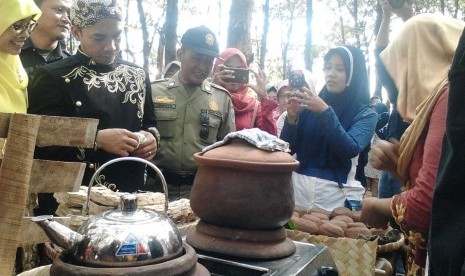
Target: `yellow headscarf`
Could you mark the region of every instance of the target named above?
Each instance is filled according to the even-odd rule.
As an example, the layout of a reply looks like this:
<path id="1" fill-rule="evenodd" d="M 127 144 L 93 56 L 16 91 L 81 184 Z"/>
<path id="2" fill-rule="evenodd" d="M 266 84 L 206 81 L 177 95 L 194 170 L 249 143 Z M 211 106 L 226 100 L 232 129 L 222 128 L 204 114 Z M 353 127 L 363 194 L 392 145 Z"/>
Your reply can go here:
<path id="1" fill-rule="evenodd" d="M 28 78 L 18 55 L 13 55 L 2 52 L 0 52 L 0 112 L 9 113 L 17 112 L 18 113 L 26 113 L 27 109 L 27 100 L 26 90 L 28 82 Z M 0 35 L 2 34 L 10 28 L 12 24 L 20 20 L 31 16 L 36 15 L 36 19 L 40 16 L 41 12 L 32 0 L 0 0 Z"/>
<path id="2" fill-rule="evenodd" d="M 400 114 L 404 119 L 412 123 L 401 138 L 397 168 L 398 174 L 406 183 L 406 188 L 409 188 L 409 166 L 416 145 L 429 120 L 433 108 L 442 90 L 448 85 L 447 76 L 460 37 L 465 25 L 462 21 L 437 15 L 425 14 L 413 17 L 405 23 L 398 35 L 381 54 L 381 59 L 394 82 L 398 90 L 397 107 Z"/>

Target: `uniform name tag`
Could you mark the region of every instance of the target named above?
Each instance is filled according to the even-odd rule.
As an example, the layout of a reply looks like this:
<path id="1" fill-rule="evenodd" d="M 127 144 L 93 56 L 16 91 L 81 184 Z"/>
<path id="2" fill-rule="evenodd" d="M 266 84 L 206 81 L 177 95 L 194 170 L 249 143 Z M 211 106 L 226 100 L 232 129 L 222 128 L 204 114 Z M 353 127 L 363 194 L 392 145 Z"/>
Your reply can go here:
<path id="1" fill-rule="evenodd" d="M 157 108 L 165 108 L 176 109 L 176 104 L 172 104 L 160 103 L 154 103 L 154 107 Z"/>

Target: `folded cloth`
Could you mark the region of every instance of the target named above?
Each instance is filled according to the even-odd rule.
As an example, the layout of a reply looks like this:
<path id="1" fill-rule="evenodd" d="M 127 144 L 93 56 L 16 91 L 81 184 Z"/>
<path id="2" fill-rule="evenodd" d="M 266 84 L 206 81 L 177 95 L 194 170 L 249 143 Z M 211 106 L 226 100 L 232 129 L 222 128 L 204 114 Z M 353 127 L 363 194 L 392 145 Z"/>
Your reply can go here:
<path id="1" fill-rule="evenodd" d="M 204 148 L 201 153 L 204 153 L 210 150 L 230 143 L 231 139 L 236 138 L 242 139 L 246 141 L 256 147 L 263 150 L 270 151 L 277 151 L 290 152 L 289 143 L 286 142 L 280 139 L 275 136 L 268 133 L 257 128 L 250 129 L 245 129 L 240 131 L 232 132 L 226 135 L 224 139 Z"/>

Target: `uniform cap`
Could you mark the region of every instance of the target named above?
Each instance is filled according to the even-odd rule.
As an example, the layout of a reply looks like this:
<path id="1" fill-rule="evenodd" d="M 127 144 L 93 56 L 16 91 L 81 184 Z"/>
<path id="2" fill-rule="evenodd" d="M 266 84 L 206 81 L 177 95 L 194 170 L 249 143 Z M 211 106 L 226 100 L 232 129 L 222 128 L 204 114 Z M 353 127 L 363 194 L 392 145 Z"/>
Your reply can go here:
<path id="1" fill-rule="evenodd" d="M 182 35 L 181 42 L 182 46 L 188 48 L 197 53 L 213 57 L 217 57 L 219 54 L 219 50 L 218 43 L 216 37 L 211 30 L 204 26 L 198 26 L 200 27 L 195 27 L 188 30 Z"/>

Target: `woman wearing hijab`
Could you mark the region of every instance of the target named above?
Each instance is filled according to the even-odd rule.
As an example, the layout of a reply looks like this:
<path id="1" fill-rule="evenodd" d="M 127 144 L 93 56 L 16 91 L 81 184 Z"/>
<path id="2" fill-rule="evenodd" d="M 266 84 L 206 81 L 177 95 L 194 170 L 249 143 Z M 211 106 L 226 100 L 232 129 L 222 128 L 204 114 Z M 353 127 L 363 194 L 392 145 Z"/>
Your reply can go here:
<path id="1" fill-rule="evenodd" d="M 281 105 L 280 101 L 282 101 L 282 108 L 285 111 L 280 114 L 280 115 L 276 121 L 277 125 L 278 137 L 279 137 L 281 132 L 284 125 L 284 121 L 286 120 L 287 113 L 286 109 L 288 103 L 285 97 L 286 92 L 293 90 L 289 84 L 289 80 L 285 79 L 278 84 L 277 88 L 278 94 L 278 98 L 280 98 L 278 102 L 280 106 L 278 106 L 279 109 Z M 306 70 L 301 70 L 303 73 L 305 81 L 305 87 L 309 89 L 311 94 L 316 94 L 316 89 L 315 87 L 313 74 L 310 71 Z"/>
<path id="2" fill-rule="evenodd" d="M 368 106 L 369 101 L 368 80 L 364 57 L 360 49 L 350 46 L 341 46 L 329 50 L 324 59 L 324 71 L 326 83 L 319 95 L 312 94 L 309 89 L 303 87 L 303 92 L 297 91 L 287 92 L 290 104 L 280 139 L 289 142 L 292 152 L 297 154 L 297 159 L 300 163 L 300 167 L 293 173 L 293 181 L 296 206 L 307 209 L 317 207 L 329 210 L 344 206 L 358 210 L 364 193 L 364 187 L 354 179 L 357 155 L 369 144 L 375 128 L 377 117 L 376 113 Z"/>
<path id="3" fill-rule="evenodd" d="M 459 39 L 465 24 L 459 20 L 433 15 L 418 15 L 407 21 L 398 35 L 381 54 L 381 60 L 398 90 L 397 107 L 400 115 L 411 124 L 401 138 L 400 143 L 392 141 L 380 141 L 373 146 L 370 161 L 375 168 L 385 170 L 397 175 L 404 185 L 404 192 L 387 199 L 366 198 L 363 202 L 361 220 L 374 227 L 386 227 L 390 219 L 394 218 L 408 239 L 409 245 L 407 253 L 407 275 L 424 275 L 430 222 L 433 191 L 435 186 L 438 167 L 445 127 L 449 86 L 447 76 Z"/>
<path id="4" fill-rule="evenodd" d="M 9 113 L 26 113 L 27 109 L 27 102 L 26 89 L 29 81 L 26 73 L 21 63 L 19 56 L 22 47 L 36 25 L 35 21 L 40 16 L 41 12 L 32 0 L 1 0 L 0 3 L 0 112 Z"/>
<path id="5" fill-rule="evenodd" d="M 256 72 L 250 70 L 255 76 L 256 84 L 230 82 L 234 78 L 232 71 L 224 67 L 237 68 L 241 68 L 248 69 L 246 58 L 240 50 L 233 48 L 226 48 L 219 56 L 216 60 L 213 69 L 213 83 L 222 86 L 230 92 L 235 114 L 236 131 L 247 129 L 256 127 L 273 135 L 277 135 L 277 131 L 276 122 L 273 116 L 273 111 L 278 105 L 276 101 L 269 99 L 266 89 L 266 76 L 262 71 Z M 248 88 L 250 87 L 255 91 L 260 99 L 260 101 L 248 95 Z"/>

